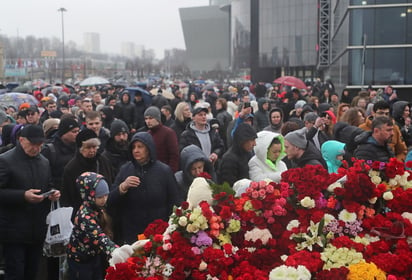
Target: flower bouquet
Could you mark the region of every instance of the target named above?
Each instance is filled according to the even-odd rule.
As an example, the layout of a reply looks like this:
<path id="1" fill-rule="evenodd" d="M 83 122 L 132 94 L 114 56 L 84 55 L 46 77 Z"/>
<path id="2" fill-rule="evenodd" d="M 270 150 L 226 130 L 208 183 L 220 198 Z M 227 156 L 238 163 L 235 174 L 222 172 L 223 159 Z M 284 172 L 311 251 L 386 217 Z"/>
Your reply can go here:
<path id="1" fill-rule="evenodd" d="M 412 279 L 412 176 L 397 159 L 392 159 L 387 163 L 371 162 L 360 160 L 354 161 L 352 167 L 340 168 L 337 174 L 330 174 L 320 166 L 309 166 L 289 170 L 283 173 L 281 182 L 252 182 L 240 197 L 234 197 L 230 189 L 208 182 L 213 197 L 190 207 L 186 202 L 173 210 L 168 223 L 163 221 L 154 221 L 139 238 L 145 241 L 126 262 L 113 265 L 107 271 L 106 279 L 259 279 L 382 279 L 401 280 Z"/>

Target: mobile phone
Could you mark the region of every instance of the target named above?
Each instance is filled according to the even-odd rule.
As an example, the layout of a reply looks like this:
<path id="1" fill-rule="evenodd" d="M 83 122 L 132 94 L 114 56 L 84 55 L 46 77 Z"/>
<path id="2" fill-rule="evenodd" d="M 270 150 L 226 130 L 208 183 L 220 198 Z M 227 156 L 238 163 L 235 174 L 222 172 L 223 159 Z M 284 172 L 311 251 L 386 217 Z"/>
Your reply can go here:
<path id="1" fill-rule="evenodd" d="M 44 197 L 48 197 L 48 196 L 53 194 L 56 190 L 52 190 L 39 194 L 40 195 Z"/>
<path id="2" fill-rule="evenodd" d="M 251 105 L 250 102 L 245 102 L 244 104 L 244 108 L 248 108 L 252 106 Z"/>

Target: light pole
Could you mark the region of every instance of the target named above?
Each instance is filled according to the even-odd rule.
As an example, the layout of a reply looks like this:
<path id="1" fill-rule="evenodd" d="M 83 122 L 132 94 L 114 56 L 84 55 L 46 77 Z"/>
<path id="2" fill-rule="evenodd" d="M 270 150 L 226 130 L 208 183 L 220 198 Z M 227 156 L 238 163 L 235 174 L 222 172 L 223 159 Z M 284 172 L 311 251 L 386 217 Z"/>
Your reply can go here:
<path id="1" fill-rule="evenodd" d="M 62 80 L 62 84 L 64 83 L 65 71 L 65 50 L 64 33 L 64 12 L 68 11 L 64 8 L 62 6 L 59 10 L 58 8 L 58 12 L 61 12 L 61 16 L 62 34 Z"/>

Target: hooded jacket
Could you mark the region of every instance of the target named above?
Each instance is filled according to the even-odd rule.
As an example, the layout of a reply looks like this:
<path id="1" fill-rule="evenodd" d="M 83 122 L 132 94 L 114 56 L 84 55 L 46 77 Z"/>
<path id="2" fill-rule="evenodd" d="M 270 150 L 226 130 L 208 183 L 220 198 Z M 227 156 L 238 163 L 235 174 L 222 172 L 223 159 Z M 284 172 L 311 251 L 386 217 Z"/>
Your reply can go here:
<path id="1" fill-rule="evenodd" d="M 396 123 L 400 128 L 405 125 L 405 121 L 403 117 L 403 112 L 406 106 L 407 106 L 410 104 L 406 101 L 396 101 L 392 106 L 392 115 Z"/>
<path id="2" fill-rule="evenodd" d="M 331 173 L 337 173 L 338 168 L 342 165 L 342 161 L 337 159 L 337 156 L 342 155 L 344 155 L 344 151 L 345 143 L 333 140 L 328 140 L 330 141 L 327 141 L 322 145 L 321 150 L 322 156 L 326 163 L 328 168 L 328 172 Z"/>
<path id="3" fill-rule="evenodd" d="M 120 101 L 115 105 L 114 110 L 114 117 L 122 120 L 128 125 L 129 129 L 133 128 L 134 122 L 135 109 L 135 105 L 132 103 L 131 96 L 128 91 L 123 91 L 120 97 Z M 130 99 L 126 102 L 123 101 L 123 97 L 124 95 L 128 95 Z"/>
<path id="4" fill-rule="evenodd" d="M 198 161 L 204 161 L 204 172 L 206 172 L 212 176 L 212 180 L 216 182 L 216 177 L 213 166 L 208 158 L 198 146 L 194 145 L 189 145 L 182 150 L 180 156 L 180 163 L 182 170 L 175 173 L 175 177 L 179 187 L 182 190 L 183 198 L 187 198 L 187 193 L 191 184 L 195 178 L 191 173 L 191 168 L 193 164 Z"/>
<path id="5" fill-rule="evenodd" d="M 277 133 L 266 131 L 262 131 L 257 134 L 256 146 L 254 148 L 255 155 L 251 158 L 248 164 L 249 168 L 249 176 L 252 181 L 260 181 L 265 179 L 269 179 L 276 182 L 280 181 L 282 172 L 287 170 L 287 166 L 281 159 L 286 155 L 284 147 L 284 141 L 283 136 Z M 278 158 L 273 162 L 267 158 L 268 150 L 274 138 L 280 139 L 281 147 L 281 151 Z"/>
<path id="6" fill-rule="evenodd" d="M 274 108 L 270 110 L 268 118 L 269 118 L 269 125 L 264 128 L 263 130 L 265 131 L 269 131 L 277 133 L 280 133 L 281 128 L 283 124 L 283 112 L 281 108 Z M 278 125 L 272 123 L 271 116 L 273 112 L 279 112 L 280 116 L 281 116 L 281 120 L 279 124 L 276 124 Z"/>
<path id="7" fill-rule="evenodd" d="M 109 194 L 108 205 L 108 209 L 117 214 L 113 218 L 114 225 L 119 227 L 114 230 L 120 234 L 114 239 L 120 244 L 126 243 L 130 244 L 136 241 L 136 236 L 144 231 L 148 224 L 157 219 L 168 220 L 174 206 L 180 205 L 182 199 L 173 173 L 169 166 L 157 160 L 155 145 L 152 136 L 146 132 L 138 132 L 131 139 L 129 151 L 131 155 L 134 142 L 138 141 L 144 144 L 149 150 L 149 161 L 142 165 L 134 159 L 127 162 L 121 167 Z M 135 176 L 139 177 L 141 182 L 139 186 L 135 188 L 130 188 L 126 194 L 120 195 L 119 186 L 129 176 Z"/>
<path id="8" fill-rule="evenodd" d="M 103 176 L 92 172 L 85 172 L 78 177 L 76 181 L 77 186 L 80 191 L 81 197 L 83 200 L 82 204 L 79 209 L 74 220 L 74 226 L 67 249 L 67 257 L 77 262 L 86 262 L 103 253 L 107 256 L 110 256 L 111 252 L 118 246 L 105 234 L 99 222 L 102 209 L 99 208 L 95 203 L 95 193 L 96 187 L 101 180 L 104 180 Z"/>
<path id="9" fill-rule="evenodd" d="M 270 124 L 269 121 L 269 113 L 268 111 L 263 109 L 263 105 L 266 103 L 270 104 L 269 103 L 269 100 L 265 98 L 262 98 L 258 99 L 258 110 L 255 112 L 254 117 L 254 125 L 257 132 L 258 132 L 262 130 Z"/>
<path id="10" fill-rule="evenodd" d="M 190 122 L 182 133 L 179 142 L 179 149 L 180 151 L 185 147 L 189 145 L 193 144 L 201 148 L 202 149 L 201 143 L 199 139 L 196 134 L 196 132 L 194 128 L 194 123 Z M 210 129 L 210 127 L 208 123 L 207 125 L 208 133 L 210 140 L 211 147 L 210 152 L 210 153 L 214 153 L 218 155 L 219 159 L 221 157 L 224 151 L 224 145 L 223 141 L 218 133 L 214 129 Z"/>
<path id="11" fill-rule="evenodd" d="M 218 179 L 219 183 L 228 182 L 232 186 L 236 181 L 240 179 L 249 178 L 249 168 L 248 163 L 253 154 L 244 150 L 242 146 L 247 141 L 256 139 L 257 135 L 253 127 L 248 124 L 244 123 L 240 123 L 235 132 L 234 131 L 233 143 L 229 150 L 223 155 L 218 175 Z"/>

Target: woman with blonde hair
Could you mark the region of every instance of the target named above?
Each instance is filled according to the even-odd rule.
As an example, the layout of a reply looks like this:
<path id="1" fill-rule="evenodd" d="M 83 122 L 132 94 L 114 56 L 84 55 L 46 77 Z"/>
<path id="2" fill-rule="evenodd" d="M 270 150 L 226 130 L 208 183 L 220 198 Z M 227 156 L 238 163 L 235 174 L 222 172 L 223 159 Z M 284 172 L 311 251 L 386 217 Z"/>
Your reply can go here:
<path id="1" fill-rule="evenodd" d="M 189 104 L 186 102 L 181 102 L 177 104 L 174 114 L 175 116 L 175 121 L 173 125 L 171 127 L 176 133 L 178 140 L 179 141 L 180 141 L 180 137 L 182 132 L 186 129 L 186 127 L 191 121 L 192 115 Z"/>

